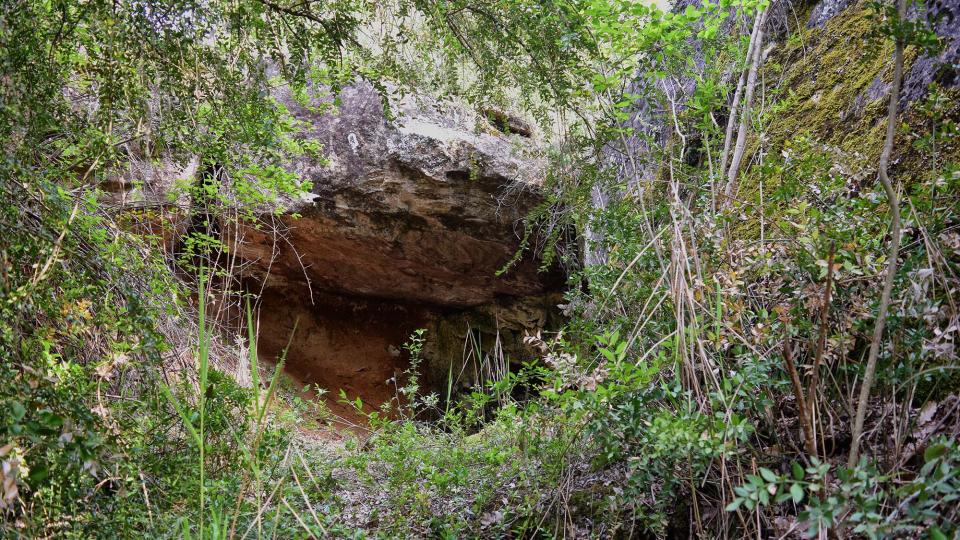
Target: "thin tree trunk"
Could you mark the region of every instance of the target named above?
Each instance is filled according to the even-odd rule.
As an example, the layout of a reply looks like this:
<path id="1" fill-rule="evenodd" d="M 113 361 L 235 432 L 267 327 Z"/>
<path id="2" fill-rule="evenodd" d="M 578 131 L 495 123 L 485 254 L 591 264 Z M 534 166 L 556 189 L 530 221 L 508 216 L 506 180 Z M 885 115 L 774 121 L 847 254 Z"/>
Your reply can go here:
<path id="1" fill-rule="evenodd" d="M 879 176 L 889 201 L 891 218 L 891 238 L 885 278 L 863 381 L 860 391 L 856 414 L 852 432 L 852 440 L 848 463 L 849 468 L 855 466 L 859 458 L 859 446 L 863 431 L 863 426 L 870 393 L 874 380 L 877 360 L 883 336 L 887 313 L 889 307 L 893 282 L 897 268 L 901 237 L 901 227 L 898 195 L 888 175 L 888 166 L 894 143 L 899 95 L 902 77 L 904 40 L 898 36 L 896 40 L 893 79 L 889 104 L 885 143 L 879 160 Z M 898 0 L 898 16 L 902 22 L 906 17 L 906 0 Z"/>
<path id="2" fill-rule="evenodd" d="M 820 426 L 817 420 L 817 401 L 819 381 L 819 371 L 821 366 L 827 338 L 830 305 L 833 280 L 833 271 L 836 245 L 834 241 L 831 245 L 827 261 L 828 266 L 825 287 L 818 340 L 808 393 L 807 402 L 809 406 L 809 417 L 813 431 L 813 438 L 816 442 L 816 428 Z M 814 444 L 814 456 L 816 456 L 816 448 Z"/>
<path id="3" fill-rule="evenodd" d="M 727 163 L 732 143 L 734 127 L 736 125 L 739 109 L 739 105 L 741 100 L 749 69 L 746 66 L 741 72 L 730 109 L 727 121 L 723 150 L 721 156 L 719 177 L 722 178 L 726 176 Z M 755 18 L 754 23 L 745 58 L 748 63 L 752 60 L 756 37 L 760 24 L 760 13 Z"/>
<path id="4" fill-rule="evenodd" d="M 783 345 L 783 356 L 790 376 L 795 398 L 797 403 L 798 415 L 806 449 L 810 457 L 817 457 L 817 448 L 811 422 L 809 416 L 809 410 L 804 395 L 798 372 L 792 357 L 792 349 L 789 336 L 785 338 Z"/>
<path id="5" fill-rule="evenodd" d="M 762 59 L 763 51 L 764 26 L 770 9 L 769 5 L 758 15 L 759 25 L 755 39 L 756 43 L 752 51 L 753 55 L 746 82 L 743 109 L 739 121 L 739 127 L 736 144 L 729 168 L 724 202 L 729 203 L 735 191 L 736 180 L 745 149 L 747 133 L 751 119 L 751 110 L 758 69 Z"/>

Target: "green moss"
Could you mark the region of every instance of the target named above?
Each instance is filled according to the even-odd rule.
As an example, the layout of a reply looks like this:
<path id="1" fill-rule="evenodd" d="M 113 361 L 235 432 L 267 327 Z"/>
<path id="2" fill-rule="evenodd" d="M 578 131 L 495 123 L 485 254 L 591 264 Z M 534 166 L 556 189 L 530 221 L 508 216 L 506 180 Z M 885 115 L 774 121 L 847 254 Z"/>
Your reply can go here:
<path id="1" fill-rule="evenodd" d="M 769 94 L 779 95 L 788 106 L 775 107 L 777 116 L 772 119 L 768 133 L 775 148 L 793 136 L 799 125 L 821 140 L 843 149 L 877 154 L 882 144 L 882 128 L 876 132 L 875 127 L 885 112 L 883 97 L 861 104 L 862 110 L 855 110 L 858 97 L 865 100 L 867 91 L 878 77 L 887 84 L 892 76 L 892 42 L 873 36 L 869 9 L 861 2 L 829 21 L 824 28 L 810 31 L 798 28 L 794 33 L 802 33 L 803 39 L 787 39 L 785 44 L 771 56 L 770 62 L 784 66 L 782 82 L 767 77 Z"/>
<path id="2" fill-rule="evenodd" d="M 862 0 L 830 20 L 824 28 L 809 30 L 801 26 L 795 27 L 770 55 L 763 68 L 764 81 L 762 110 L 763 148 L 757 134 L 752 134 L 747 144 L 745 162 L 756 163 L 756 154 L 762 150 L 766 156 L 778 156 L 787 144 L 801 134 L 828 146 L 845 169 L 867 173 L 876 166 L 884 142 L 888 97 L 887 89 L 892 79 L 893 42 L 874 34 L 870 10 Z M 896 171 L 906 183 L 922 176 L 927 167 L 922 154 L 911 144 L 916 132 L 929 132 L 928 121 L 918 110 L 917 103 L 900 116 L 901 127 L 893 154 Z M 748 210 L 759 206 L 761 167 L 753 166 L 742 170 L 738 190 L 738 199 L 742 201 L 747 218 L 733 226 L 737 236 L 746 240 L 758 238 L 760 229 L 757 213 Z M 955 161 L 960 154 L 955 147 L 941 149 L 942 159 Z M 904 73 L 908 73 L 917 51 L 909 47 L 905 53 Z M 947 116 L 960 116 L 956 106 Z M 957 91 L 948 91 L 948 97 L 958 98 Z"/>

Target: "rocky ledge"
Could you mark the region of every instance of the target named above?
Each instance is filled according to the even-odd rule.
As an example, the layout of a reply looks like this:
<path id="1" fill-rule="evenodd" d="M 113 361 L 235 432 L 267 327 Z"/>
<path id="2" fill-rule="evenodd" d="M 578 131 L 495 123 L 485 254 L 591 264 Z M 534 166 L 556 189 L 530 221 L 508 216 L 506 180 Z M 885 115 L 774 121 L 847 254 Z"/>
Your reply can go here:
<path id="1" fill-rule="evenodd" d="M 281 92 L 280 98 L 304 127 L 303 136 L 322 144 L 324 160 L 302 158 L 292 168 L 313 185 L 311 196 L 287 202 L 281 217 L 284 238 L 251 227 L 231 232 L 237 255 L 247 263 L 244 278 L 263 288 L 260 322 L 260 349 L 267 356 L 279 354 L 298 320 L 299 326 L 288 353 L 289 371 L 298 379 L 336 392 L 341 388 L 375 407 L 395 394 L 394 381 L 409 362 L 401 346 L 415 328 L 427 328 L 423 373 L 427 386 L 446 387 L 448 373 L 462 386 L 506 367 L 506 362 L 524 360 L 522 333 L 547 326 L 564 280 L 560 272 L 538 272 L 539 263 L 527 256 L 501 277 L 496 275 L 518 252 L 523 217 L 541 200 L 542 167 L 528 127 L 503 115 L 485 116 L 464 108 L 412 96 L 392 104 L 389 120 L 379 93 L 363 85 L 344 89 L 335 112 L 319 112 Z"/>
<path id="2" fill-rule="evenodd" d="M 396 120 L 387 120 L 380 95 L 367 85 L 344 89 L 335 113 L 320 113 L 282 94 L 281 99 L 304 126 L 304 137 L 322 144 L 324 160 L 305 158 L 292 165 L 302 178 L 313 182 L 312 196 L 304 200 L 289 202 L 285 214 L 299 214 L 299 219 L 283 218 L 288 230 L 288 241 L 276 246 L 272 236 L 245 229 L 239 255 L 256 262 L 271 284 L 304 282 L 308 278 L 313 289 L 354 296 L 464 308 L 487 304 L 499 298 L 538 295 L 556 288 L 557 276 L 537 272 L 537 263 L 528 258 L 500 278 L 495 275 L 517 252 L 522 219 L 540 199 L 541 164 L 528 137 L 500 132 L 481 116 L 463 108 L 411 96 L 392 106 Z"/>

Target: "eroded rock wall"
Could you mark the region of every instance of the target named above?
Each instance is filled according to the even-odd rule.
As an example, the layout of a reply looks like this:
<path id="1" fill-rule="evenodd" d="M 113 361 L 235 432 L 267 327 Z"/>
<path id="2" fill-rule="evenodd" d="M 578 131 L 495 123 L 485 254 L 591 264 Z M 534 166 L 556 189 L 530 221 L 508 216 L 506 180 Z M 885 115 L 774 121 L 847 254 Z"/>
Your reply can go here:
<path id="1" fill-rule="evenodd" d="M 386 100 L 371 85 L 360 84 L 343 89 L 336 99 L 321 89 L 307 101 L 281 87 L 274 95 L 296 118 L 302 139 L 321 145 L 319 155 L 307 155 L 285 165 L 313 184 L 311 192 L 296 200 L 282 198 L 263 210 L 259 224 L 224 219 L 203 232 L 220 238 L 227 251 L 219 260 L 227 277 L 219 286 L 257 293 L 260 358 L 274 361 L 289 344 L 285 367 L 296 381 L 328 390 L 333 412 L 351 416 L 336 400 L 340 389 L 374 407 L 396 395 L 395 379 L 409 366 L 402 346 L 416 328 L 427 328 L 421 375 L 426 390 L 446 388 L 448 374 L 454 371 L 460 388 L 474 382 L 491 356 L 501 363 L 528 359 L 521 338 L 549 324 L 565 280 L 561 271 L 539 272 L 540 262 L 524 256 L 503 275 L 496 274 L 515 258 L 521 242 L 522 219 L 540 202 L 544 163 L 534 131 L 524 122 L 501 111 L 483 111 L 413 95 Z M 155 236 L 175 261 L 197 216 L 205 212 L 182 187 L 202 180 L 209 166 L 198 156 L 186 164 L 166 159 L 142 159 L 104 186 L 112 202 L 123 208 L 133 230 Z M 243 309 L 233 295 L 212 305 L 227 334 L 245 334 Z M 223 196 L 229 201 L 235 171 L 214 168 Z"/>
<path id="2" fill-rule="evenodd" d="M 317 384 L 335 395 L 342 387 L 351 399 L 358 396 L 374 407 L 396 395 L 393 381 L 406 369 L 408 357 L 401 347 L 415 329 L 427 328 L 422 374 L 426 390 L 445 388 L 452 370 L 459 386 L 469 385 L 479 376 L 485 355 L 499 363 L 527 360 L 521 337 L 548 324 L 564 281 L 560 271 L 538 272 L 539 262 L 527 256 L 501 277 L 496 274 L 517 254 L 523 217 L 540 201 L 541 162 L 529 133 L 504 133 L 468 109 L 413 96 L 392 103 L 390 120 L 384 112 L 381 96 L 367 85 L 345 88 L 336 111 L 319 112 L 281 92 L 279 97 L 304 126 L 303 136 L 322 144 L 324 159 L 302 158 L 292 168 L 314 185 L 311 196 L 285 202 L 278 222 L 280 234 L 250 227 L 227 231 L 236 254 L 246 264 L 243 279 L 249 289 L 263 290 L 260 320 L 261 355 L 275 358 L 287 343 L 295 321 L 300 320 L 287 355 L 288 372 L 303 383 Z M 348 416 L 351 412 L 333 402 L 334 412 Z M 463 366 L 465 357 L 475 365 Z"/>

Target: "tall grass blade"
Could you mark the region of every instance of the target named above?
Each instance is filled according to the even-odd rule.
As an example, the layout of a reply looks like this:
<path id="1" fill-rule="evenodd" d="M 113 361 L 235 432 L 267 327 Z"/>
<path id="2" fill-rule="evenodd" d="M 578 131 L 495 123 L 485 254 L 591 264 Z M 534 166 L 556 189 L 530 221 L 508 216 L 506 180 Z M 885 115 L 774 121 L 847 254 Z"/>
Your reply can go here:
<path id="1" fill-rule="evenodd" d="M 447 385 L 446 401 L 446 405 L 445 414 L 449 413 L 450 407 L 450 403 L 452 392 L 453 379 L 452 376 L 452 370 L 453 364 L 451 359 L 448 370 Z"/>
<path id="2" fill-rule="evenodd" d="M 200 443 L 200 438 L 199 434 L 191 423 L 190 418 L 186 411 L 180 403 L 178 399 L 174 396 L 167 384 L 161 381 L 159 386 L 164 395 L 174 408 L 180 417 L 190 436 L 193 443 L 199 447 Z"/>
<path id="3" fill-rule="evenodd" d="M 260 385 L 259 379 L 258 356 L 256 342 L 256 333 L 254 327 L 251 307 L 249 298 L 247 298 L 246 305 L 246 313 L 248 333 L 248 349 L 251 374 L 251 387 L 254 393 L 254 409 L 259 411 Z"/>
<path id="4" fill-rule="evenodd" d="M 276 390 L 276 385 L 285 363 L 287 353 L 291 342 L 298 327 L 299 319 L 294 322 L 294 326 L 287 344 L 283 350 L 272 377 L 265 397 L 257 416 L 257 424 L 259 425 L 265 415 L 268 406 Z"/>
<path id="5" fill-rule="evenodd" d="M 208 376 L 209 352 L 209 344 L 207 339 L 206 318 L 206 277 L 205 268 L 201 266 L 198 282 L 199 305 L 198 322 L 199 344 L 198 349 L 200 379 L 199 396 L 199 485 L 199 507 L 200 513 L 199 535 L 202 540 L 204 536 L 205 490 L 205 417 Z"/>

